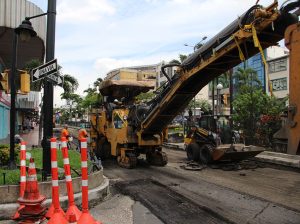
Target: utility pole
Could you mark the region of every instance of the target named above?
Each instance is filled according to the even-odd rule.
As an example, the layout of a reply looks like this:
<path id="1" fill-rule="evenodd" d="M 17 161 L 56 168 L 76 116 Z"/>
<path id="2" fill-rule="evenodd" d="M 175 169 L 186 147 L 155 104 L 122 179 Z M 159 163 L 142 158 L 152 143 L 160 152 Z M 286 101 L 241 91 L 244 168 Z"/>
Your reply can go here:
<path id="1" fill-rule="evenodd" d="M 230 128 L 232 132 L 233 129 L 233 122 L 232 118 L 233 114 L 233 73 L 232 68 L 229 72 L 230 86 Z"/>
<path id="2" fill-rule="evenodd" d="M 12 169 L 16 168 L 16 165 L 14 159 L 15 155 L 14 151 L 15 145 L 15 137 L 16 117 L 16 109 L 15 105 L 16 97 L 15 78 L 16 74 L 16 65 L 17 45 L 17 35 L 14 29 L 13 34 L 13 43 L 12 62 L 10 78 L 10 84 L 11 100 L 10 119 L 10 154 L 9 165 L 10 169 Z"/>
<path id="3" fill-rule="evenodd" d="M 43 138 L 42 142 L 43 152 L 43 168 L 44 174 L 49 175 L 51 172 L 51 163 L 50 156 L 51 158 L 50 147 L 50 139 L 53 135 L 53 84 L 45 79 L 44 80 L 44 87 L 43 110 Z M 47 26 L 46 49 L 46 62 L 53 60 L 55 57 L 55 35 L 56 13 L 56 0 L 48 0 L 48 7 Z"/>

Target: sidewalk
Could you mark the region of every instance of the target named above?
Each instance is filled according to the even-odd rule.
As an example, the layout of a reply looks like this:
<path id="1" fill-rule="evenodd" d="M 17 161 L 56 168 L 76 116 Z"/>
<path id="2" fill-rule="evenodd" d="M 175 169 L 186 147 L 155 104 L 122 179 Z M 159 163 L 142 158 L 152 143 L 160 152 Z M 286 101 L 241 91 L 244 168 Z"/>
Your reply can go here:
<path id="1" fill-rule="evenodd" d="M 24 133 L 20 134 L 20 135 L 25 142 L 26 142 L 29 147 L 34 146 L 32 145 L 36 146 L 38 145 L 39 133 L 39 126 L 37 126 L 39 125 L 35 126 L 33 130 L 32 130 L 28 133 Z"/>
<path id="2" fill-rule="evenodd" d="M 255 159 L 265 162 L 275 164 L 291 167 L 298 168 L 300 168 L 300 156 L 298 155 L 292 155 L 281 153 L 273 152 L 269 151 L 265 151 L 261 153 L 257 155 L 256 155 Z M 184 147 L 184 143 L 164 143 L 163 146 L 170 149 L 179 150 L 185 150 Z"/>

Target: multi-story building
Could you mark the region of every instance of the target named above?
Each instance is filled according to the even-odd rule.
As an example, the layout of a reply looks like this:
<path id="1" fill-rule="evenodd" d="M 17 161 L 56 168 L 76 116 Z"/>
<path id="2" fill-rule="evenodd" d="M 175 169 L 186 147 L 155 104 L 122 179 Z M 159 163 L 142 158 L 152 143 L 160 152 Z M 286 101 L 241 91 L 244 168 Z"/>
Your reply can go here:
<path id="1" fill-rule="evenodd" d="M 241 63 L 237 66 L 233 68 L 233 77 L 238 68 L 251 68 L 256 71 L 258 78 L 260 81 L 263 88 L 263 89 L 267 90 L 268 88 L 268 83 L 267 81 L 265 67 L 262 60 L 260 52 L 245 61 Z M 284 48 L 277 46 L 272 46 L 264 50 L 264 55 L 266 59 L 267 60 L 271 60 L 271 59 L 283 56 L 287 54 L 287 52 Z M 235 83 L 237 80 L 236 81 L 234 77 L 233 82 Z"/>
<path id="2" fill-rule="evenodd" d="M 283 56 L 268 60 L 267 62 L 268 64 L 266 72 L 267 73 L 270 79 L 272 88 L 273 95 L 278 98 L 282 98 L 286 97 L 289 93 L 289 56 L 288 54 Z M 270 94 L 270 92 L 268 88 L 267 89 L 267 93 Z"/>
<path id="3" fill-rule="evenodd" d="M 288 84 L 288 51 L 284 48 L 277 46 L 273 46 L 264 50 L 264 55 L 268 63 L 269 71 L 265 71 L 265 67 L 261 58 L 261 54 L 257 54 L 236 66 L 230 71 L 233 76 L 233 92 L 236 93 L 237 89 L 235 88 L 235 84 L 238 80 L 235 79 L 235 72 L 240 68 L 251 68 L 256 71 L 258 78 L 262 85 L 264 90 L 268 93 L 268 73 L 272 83 L 274 83 L 273 90 L 274 95 L 281 98 L 287 95 L 288 89 L 284 90 Z M 230 114 L 229 110 L 230 104 L 230 95 L 228 86 L 224 86 L 220 91 L 219 95 L 220 94 L 224 100 L 222 106 L 221 104 L 223 114 L 228 115 Z M 217 107 L 217 103 L 219 103 L 217 99 L 217 91 L 216 87 L 215 87 L 215 107 Z M 212 100 L 212 94 L 210 89 L 209 95 Z M 279 90 L 279 85 L 281 86 L 282 90 Z M 216 86 L 218 83 L 215 83 Z M 277 90 L 274 90 L 275 87 Z"/>
<path id="4" fill-rule="evenodd" d="M 164 84 L 166 81 L 167 83 L 167 79 L 161 71 L 161 68 L 164 64 L 164 62 L 161 62 L 157 67 L 157 76 L 156 87 L 158 88 Z M 195 100 L 199 100 L 203 99 L 204 100 L 208 100 L 208 85 L 204 86 L 195 97 Z M 166 74 L 171 78 L 175 75 L 177 68 L 176 66 L 172 66 L 174 67 L 170 67 L 166 68 Z"/>
<path id="5" fill-rule="evenodd" d="M 44 12 L 34 4 L 26 0 L 0 0 L 0 72 L 6 69 L 11 69 L 12 60 L 13 36 L 14 29 L 19 26 L 26 17 L 37 15 Z M 37 59 L 42 62 L 44 61 L 45 47 L 44 42 L 46 34 L 46 21 L 45 17 L 39 17 L 31 20 L 33 28 L 37 32 L 37 36 L 33 38 L 28 42 L 17 41 L 17 58 L 16 69 L 23 69 L 26 63 L 33 59 Z M 23 96 L 17 95 L 16 104 L 17 117 L 18 122 L 16 125 L 16 130 L 18 130 L 18 126 L 23 124 L 21 118 L 31 114 L 36 110 L 38 103 L 37 93 L 31 93 Z M 10 95 L 5 94 L 5 92 L 0 90 L 0 143 L 8 139 L 9 130 Z M 20 79 L 17 75 L 16 80 Z"/>
<path id="6" fill-rule="evenodd" d="M 114 80 L 130 80 L 148 82 L 151 86 L 156 87 L 156 80 L 157 74 L 155 65 L 151 65 L 147 66 L 145 65 L 143 66 L 139 66 L 122 68 L 116 69 L 111 71 L 106 75 L 105 80 L 109 79 Z"/>

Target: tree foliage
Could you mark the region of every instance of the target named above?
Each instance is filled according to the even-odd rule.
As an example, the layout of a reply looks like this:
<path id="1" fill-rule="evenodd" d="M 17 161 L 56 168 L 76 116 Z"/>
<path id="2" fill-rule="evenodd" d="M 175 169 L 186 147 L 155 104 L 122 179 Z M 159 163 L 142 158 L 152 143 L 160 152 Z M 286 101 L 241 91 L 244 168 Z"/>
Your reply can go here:
<path id="1" fill-rule="evenodd" d="M 140 93 L 137 97 L 136 95 L 136 100 L 140 102 L 146 102 L 154 98 L 155 97 L 155 93 L 154 93 L 150 91 L 145 93 Z"/>
<path id="2" fill-rule="evenodd" d="M 103 101 L 103 97 L 102 96 L 98 91 L 101 85 L 101 82 L 104 81 L 100 78 L 99 78 L 93 83 L 93 87 L 91 88 L 90 86 L 88 89 L 84 90 L 85 94 L 86 92 L 87 94 L 84 98 L 81 103 L 81 107 L 86 108 L 99 108 L 101 105 Z"/>
<path id="3" fill-rule="evenodd" d="M 78 88 L 79 84 L 77 79 L 73 76 L 68 74 L 64 74 L 63 77 L 64 81 L 63 85 L 64 93 L 74 93 Z"/>
<path id="4" fill-rule="evenodd" d="M 280 128 L 280 114 L 284 111 L 286 99 L 278 99 L 272 96 L 267 95 L 263 90 L 260 82 L 255 71 L 249 68 L 245 69 L 239 68 L 235 74 L 235 76 L 237 79 L 237 85 L 238 87 L 237 94 L 233 102 L 233 106 L 234 110 L 233 118 L 235 129 L 242 130 L 247 144 L 268 144 L 272 141 L 272 137 L 275 132 Z"/>
<path id="5" fill-rule="evenodd" d="M 188 105 L 188 109 L 201 108 L 201 112 L 202 111 L 205 113 L 209 113 L 211 111 L 212 107 L 209 101 L 204 99 L 196 100 L 192 99 Z"/>

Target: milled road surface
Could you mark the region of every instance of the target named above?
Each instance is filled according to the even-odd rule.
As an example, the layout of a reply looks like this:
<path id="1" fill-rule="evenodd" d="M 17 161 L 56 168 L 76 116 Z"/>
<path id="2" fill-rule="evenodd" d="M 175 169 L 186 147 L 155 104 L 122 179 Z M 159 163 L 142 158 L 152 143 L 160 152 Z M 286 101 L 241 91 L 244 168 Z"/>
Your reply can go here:
<path id="1" fill-rule="evenodd" d="M 300 224 L 300 173 L 296 171 L 268 167 L 245 170 L 233 171 L 225 171 L 218 169 L 207 168 L 200 171 L 190 171 L 180 168 L 186 161 L 185 152 L 166 149 L 163 150 L 168 153 L 169 161 L 168 166 L 162 167 L 158 167 L 148 166 L 145 162 L 141 161 L 137 168 L 130 170 L 118 167 L 116 163 L 112 161 L 108 161 L 104 163 L 104 173 L 110 180 L 114 194 L 122 194 L 130 197 L 141 204 L 144 210 L 149 210 L 146 214 L 150 212 L 155 221 L 148 223 L 165 223 L 169 224 L 190 223 L 226 223 L 249 224 L 255 223 L 268 224 Z M 137 212 L 133 213 L 132 222 L 138 224 L 141 218 Z"/>

